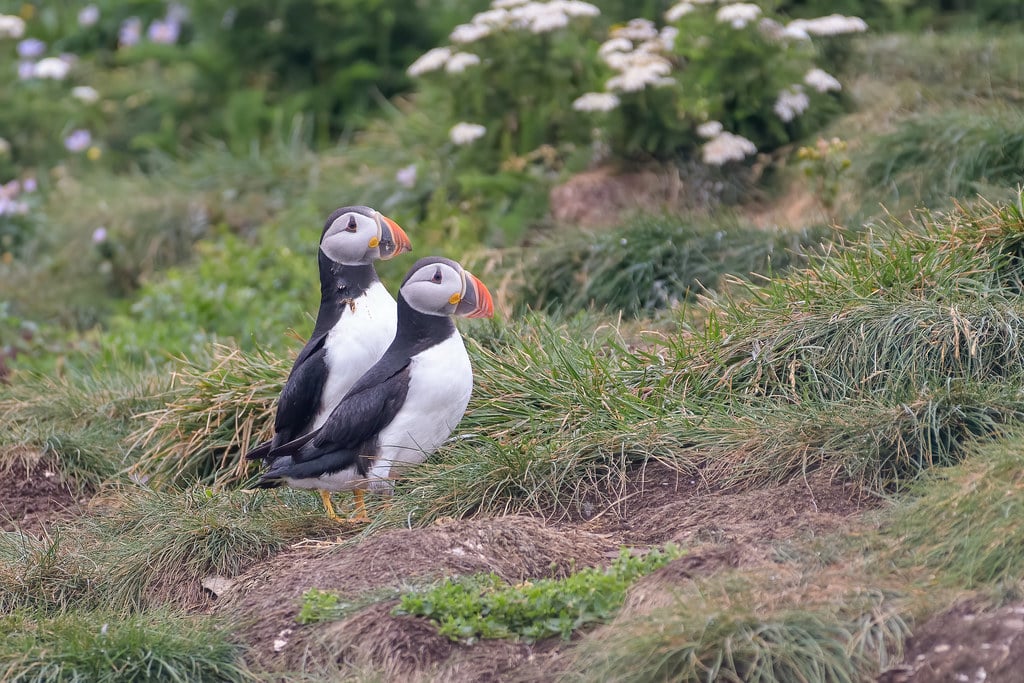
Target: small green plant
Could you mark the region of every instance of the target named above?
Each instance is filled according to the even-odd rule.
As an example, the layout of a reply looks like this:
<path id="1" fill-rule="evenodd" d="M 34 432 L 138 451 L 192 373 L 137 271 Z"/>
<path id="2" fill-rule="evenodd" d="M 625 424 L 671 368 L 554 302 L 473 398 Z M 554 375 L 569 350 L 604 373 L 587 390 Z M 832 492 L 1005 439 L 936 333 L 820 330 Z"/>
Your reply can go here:
<path id="1" fill-rule="evenodd" d="M 568 639 L 575 630 L 593 623 L 606 621 L 615 615 L 624 600 L 627 588 L 636 580 L 684 554 L 677 546 L 669 545 L 663 550 L 654 550 L 642 555 L 635 555 L 623 547 L 618 558 L 606 569 L 588 568 L 562 579 L 544 579 L 511 586 L 493 574 L 450 579 L 433 589 L 404 595 L 395 610 L 396 614 L 423 616 L 434 622 L 440 633 L 452 639 L 472 642 L 479 638 L 521 638 L 532 641 L 555 635 Z"/>
<path id="2" fill-rule="evenodd" d="M 834 213 L 839 194 L 841 177 L 849 169 L 851 162 L 847 153 L 847 143 L 836 136 L 828 140 L 819 137 L 815 144 L 801 147 L 797 150 L 797 157 L 804 175 L 815 183 L 817 199 L 830 214 Z"/>
<path id="3" fill-rule="evenodd" d="M 337 619 L 340 612 L 340 597 L 335 593 L 312 588 L 303 593 L 301 607 L 296 619 L 301 624 L 308 624 Z"/>

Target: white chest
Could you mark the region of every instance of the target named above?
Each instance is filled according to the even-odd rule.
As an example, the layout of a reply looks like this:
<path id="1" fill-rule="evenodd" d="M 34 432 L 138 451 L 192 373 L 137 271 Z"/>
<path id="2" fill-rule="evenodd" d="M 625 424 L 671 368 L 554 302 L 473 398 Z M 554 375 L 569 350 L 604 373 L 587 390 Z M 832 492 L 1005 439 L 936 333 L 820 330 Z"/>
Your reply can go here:
<path id="1" fill-rule="evenodd" d="M 463 417 L 472 392 L 473 376 L 469 358 L 460 335 L 456 333 L 452 337 L 414 357 L 410 365 L 410 381 L 405 402 L 393 421 L 380 433 L 378 456 L 369 479 L 385 479 L 396 474 L 391 468 L 422 462 L 447 439 Z"/>
<path id="2" fill-rule="evenodd" d="M 396 302 L 381 283 L 376 282 L 357 301 L 354 310 L 346 308 L 336 325 L 330 330 L 325 341 L 325 360 L 328 372 L 321 397 L 321 408 L 314 421 L 314 428 L 320 427 L 326 420 L 334 408 L 354 384 L 383 354 L 394 338 L 397 321 L 397 309 Z"/>

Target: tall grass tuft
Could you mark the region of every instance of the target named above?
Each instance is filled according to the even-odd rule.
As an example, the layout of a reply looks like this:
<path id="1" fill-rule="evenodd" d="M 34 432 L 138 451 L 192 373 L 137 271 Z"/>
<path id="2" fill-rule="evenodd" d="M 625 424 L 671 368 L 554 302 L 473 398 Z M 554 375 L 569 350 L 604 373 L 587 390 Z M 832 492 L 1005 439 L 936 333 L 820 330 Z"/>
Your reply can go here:
<path id="1" fill-rule="evenodd" d="M 764 617 L 742 612 L 707 614 L 691 611 L 681 606 L 624 623 L 584 646 L 579 680 L 649 681 L 654 680 L 783 683 L 791 681 L 834 681 L 838 683 L 853 683 L 878 675 L 880 662 L 888 662 L 900 648 L 908 629 L 896 614 L 870 614 L 854 619 L 844 619 L 810 610 L 784 611 Z"/>
<path id="2" fill-rule="evenodd" d="M 560 231 L 553 238 L 530 250 L 533 254 L 523 273 L 523 283 L 516 298 L 520 307 L 571 314 L 589 307 L 620 311 L 632 317 L 671 307 L 709 289 L 716 289 L 724 273 L 744 277 L 780 271 L 799 261 L 803 252 L 829 237 L 829 231 L 823 228 L 798 232 L 765 230 L 738 224 L 735 220 L 713 221 L 667 217 L 639 217 L 630 223 L 607 231 Z"/>
<path id="3" fill-rule="evenodd" d="M 58 527 L 49 537 L 37 538 L 17 532 L 0 532 L 0 613 L 7 614 L 19 609 L 28 609 L 38 614 L 60 612 L 72 606 L 92 608 L 101 606 L 96 590 L 100 578 L 96 562 L 85 555 Z"/>
<path id="4" fill-rule="evenodd" d="M 978 448 L 959 466 L 939 470 L 923 480 L 917 488 L 920 497 L 898 514 L 892 530 L 899 540 L 900 556 L 896 562 L 912 562 L 938 571 L 942 579 L 956 586 L 972 588 L 987 584 L 1019 581 L 1024 575 L 1024 533 L 1019 522 L 1024 512 L 1024 433 L 1015 429 L 1005 439 Z"/>
<path id="5" fill-rule="evenodd" d="M 989 186 L 1014 187 L 1024 174 L 1024 114 L 1017 110 L 988 107 L 981 111 L 954 110 L 938 114 L 920 115 L 901 124 L 895 132 L 878 138 L 869 152 L 861 181 L 864 189 L 870 191 L 880 188 L 887 192 L 882 201 L 891 202 L 905 200 L 930 206 L 946 204 L 952 198 L 968 198 Z"/>
<path id="6" fill-rule="evenodd" d="M 45 618 L 23 611 L 0 618 L 0 627 L 6 635 L 0 647 L 0 680 L 39 683 L 47 681 L 93 681 L 97 683 L 134 680 L 175 681 L 247 681 L 256 679 L 239 660 L 240 648 L 232 642 L 226 630 L 208 618 L 177 615 L 169 612 L 151 612 L 123 619 L 103 612 L 82 612 Z"/>
<path id="7" fill-rule="evenodd" d="M 290 366 L 289 361 L 260 350 L 245 354 L 235 346 L 215 345 L 210 362 L 182 360 L 180 368 L 174 372 L 172 386 L 158 397 L 161 407 L 138 416 L 140 423 L 130 437 L 131 451 L 138 454 L 133 469 L 137 476 L 145 477 L 154 485 L 186 486 L 196 483 L 218 486 L 246 482 L 252 475 L 249 463 L 244 460 L 244 454 L 250 447 L 271 436 L 276 400 L 282 388 Z"/>
<path id="8" fill-rule="evenodd" d="M 288 505 L 273 504 L 274 496 L 241 491 L 227 492 L 202 489 L 159 491 L 131 488 L 107 500 L 111 504 L 104 513 L 83 521 L 84 531 L 101 551 L 102 584 L 98 588 L 107 607 L 120 613 L 130 613 L 153 604 L 172 602 L 184 605 L 201 604 L 203 595 L 202 579 L 212 575 L 231 577 L 256 562 L 271 556 L 281 548 L 308 535 L 329 529 L 331 523 L 313 503 L 313 498 L 287 494 Z"/>
<path id="9" fill-rule="evenodd" d="M 70 369 L 65 376 L 19 374 L 14 384 L 0 388 L 0 472 L 43 461 L 79 485 L 97 485 L 118 473 L 127 465 L 124 440 L 133 428 L 134 416 L 158 406 L 155 396 L 166 390 L 167 384 L 162 373 L 125 366 L 103 369 Z"/>

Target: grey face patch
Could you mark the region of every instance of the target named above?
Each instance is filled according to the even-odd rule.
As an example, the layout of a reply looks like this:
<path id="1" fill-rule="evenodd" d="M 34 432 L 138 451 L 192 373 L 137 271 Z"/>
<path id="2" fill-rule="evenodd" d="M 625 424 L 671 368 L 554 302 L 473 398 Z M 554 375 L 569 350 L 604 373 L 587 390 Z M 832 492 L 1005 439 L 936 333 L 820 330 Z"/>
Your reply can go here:
<path id="1" fill-rule="evenodd" d="M 443 262 L 425 264 L 407 278 L 401 289 L 403 297 L 410 307 L 422 313 L 433 315 L 449 315 L 453 313 L 465 290 L 465 284 L 462 268 Z"/>
<path id="2" fill-rule="evenodd" d="M 362 265 L 370 263 L 379 257 L 380 224 L 376 218 L 353 211 L 339 215 L 327 229 L 321 241 L 320 248 L 331 260 L 344 265 Z"/>

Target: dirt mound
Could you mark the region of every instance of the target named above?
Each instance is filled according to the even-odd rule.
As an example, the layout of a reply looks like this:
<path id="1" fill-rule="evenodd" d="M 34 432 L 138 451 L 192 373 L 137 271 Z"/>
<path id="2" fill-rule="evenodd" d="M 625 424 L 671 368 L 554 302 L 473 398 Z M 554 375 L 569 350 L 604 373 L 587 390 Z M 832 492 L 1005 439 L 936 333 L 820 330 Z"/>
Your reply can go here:
<path id="1" fill-rule="evenodd" d="M 907 641 L 903 664 L 884 672 L 879 678 L 879 683 L 945 683 L 951 681 L 961 681 L 969 683 L 1018 683 L 1024 676 L 1024 602 L 993 610 L 982 605 L 963 603 L 931 618 L 914 630 L 914 636 Z"/>
<path id="2" fill-rule="evenodd" d="M 42 461 L 28 466 L 15 465 L 0 473 L 0 529 L 7 531 L 18 529 L 31 533 L 37 533 L 49 527 L 53 522 L 70 518 L 79 513 L 82 505 L 87 500 L 87 496 L 77 496 L 73 484 L 65 481 L 57 471 Z"/>
<path id="3" fill-rule="evenodd" d="M 542 521 L 527 517 L 511 516 L 491 519 L 452 521 L 425 528 L 389 531 L 352 545 L 317 547 L 295 547 L 239 577 L 218 602 L 216 610 L 248 624 L 243 627 L 243 636 L 258 651 L 275 660 L 285 659 L 288 666 L 296 666 L 305 657 L 316 626 L 298 626 L 295 621 L 303 593 L 310 588 L 335 591 L 348 598 L 405 586 L 416 580 L 423 581 L 452 575 L 493 572 L 510 582 L 539 577 L 566 575 L 575 569 L 606 562 L 609 549 L 615 547 L 615 539 L 584 531 L 548 528 Z M 375 624 L 384 623 L 370 607 L 349 619 L 347 629 L 358 632 L 354 621 L 371 617 Z M 396 663 L 422 659 L 421 654 L 412 654 Z M 409 628 L 412 621 L 403 619 L 399 631 Z M 405 642 L 405 636 L 398 632 L 392 636 Z M 285 637 L 281 635 L 285 629 L 292 629 Z"/>

